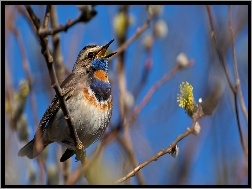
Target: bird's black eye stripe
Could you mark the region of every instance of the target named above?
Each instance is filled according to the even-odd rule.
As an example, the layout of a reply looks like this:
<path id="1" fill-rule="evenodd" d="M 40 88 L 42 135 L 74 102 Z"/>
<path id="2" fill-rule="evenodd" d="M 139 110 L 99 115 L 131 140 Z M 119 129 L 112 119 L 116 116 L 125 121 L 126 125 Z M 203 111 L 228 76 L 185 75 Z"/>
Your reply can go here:
<path id="1" fill-rule="evenodd" d="M 93 58 L 94 54 L 94 52 L 89 52 L 88 54 L 88 58 Z"/>

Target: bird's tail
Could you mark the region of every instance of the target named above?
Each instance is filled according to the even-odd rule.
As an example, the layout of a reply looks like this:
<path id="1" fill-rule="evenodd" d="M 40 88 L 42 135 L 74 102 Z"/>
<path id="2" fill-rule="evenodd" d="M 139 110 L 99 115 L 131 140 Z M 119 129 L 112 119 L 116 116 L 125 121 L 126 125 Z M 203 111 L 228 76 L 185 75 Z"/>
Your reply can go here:
<path id="1" fill-rule="evenodd" d="M 26 156 L 30 159 L 32 159 L 36 157 L 44 150 L 47 145 L 44 145 L 40 140 L 40 142 L 36 142 L 36 146 L 35 144 L 35 140 L 33 139 L 22 148 L 19 150 L 18 155 L 19 156 L 24 157 L 22 156 Z"/>

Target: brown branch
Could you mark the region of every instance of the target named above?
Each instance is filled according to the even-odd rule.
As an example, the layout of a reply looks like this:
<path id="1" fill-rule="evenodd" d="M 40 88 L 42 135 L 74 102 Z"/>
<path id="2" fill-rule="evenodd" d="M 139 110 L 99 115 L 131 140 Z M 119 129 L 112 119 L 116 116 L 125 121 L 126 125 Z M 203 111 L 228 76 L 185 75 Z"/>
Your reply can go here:
<path id="1" fill-rule="evenodd" d="M 187 136 L 192 133 L 194 133 L 194 127 L 197 120 L 203 116 L 203 112 L 202 111 L 201 106 L 199 106 L 200 108 L 200 113 L 197 113 L 195 118 L 193 124 L 190 129 L 187 130 L 183 135 L 179 135 L 173 144 L 169 146 L 166 150 L 162 150 L 157 154 L 148 160 L 138 166 L 126 176 L 116 181 L 117 185 L 119 183 L 125 182 L 124 181 L 133 176 L 140 170 L 144 167 L 146 166 L 153 161 L 155 161 L 160 157 L 168 153 L 171 153 L 173 149 L 174 149 L 178 142 Z M 143 99 L 138 105 L 134 108 L 132 116 L 130 121 L 134 121 L 136 117 L 144 106 L 146 105 L 154 93 L 160 87 L 178 72 L 181 68 L 179 65 L 176 65 L 173 70 L 169 73 L 165 75 L 157 82 L 152 86 Z M 187 66 L 191 66 L 193 62 L 190 62 L 191 63 Z"/>
<path id="2" fill-rule="evenodd" d="M 84 7 L 80 8 L 79 6 L 80 14 L 76 19 L 72 20 L 68 20 L 66 24 L 65 25 L 61 25 L 57 27 L 53 28 L 50 30 L 46 28 L 47 29 L 40 30 L 39 34 L 43 37 L 45 37 L 49 35 L 54 35 L 58 33 L 63 31 L 65 32 L 71 27 L 78 23 L 86 23 L 92 19 L 97 13 L 92 7 L 91 10 L 89 6 L 89 8 L 87 8 L 87 4 L 85 9 Z M 92 5 L 88 5 L 90 6 Z"/>
<path id="3" fill-rule="evenodd" d="M 179 69 L 179 67 L 177 64 L 172 70 L 172 71 L 166 74 L 152 86 L 144 97 L 142 101 L 136 106 L 135 107 L 133 111 L 133 115 L 131 116 L 133 120 L 135 120 L 137 115 L 138 115 L 142 108 L 148 103 L 150 99 L 157 90 L 159 88 L 167 81 L 175 75 Z"/>
<path id="4" fill-rule="evenodd" d="M 209 21 L 212 33 L 211 33 L 217 53 L 218 56 L 221 63 L 222 67 L 224 70 L 229 86 L 233 93 L 235 93 L 235 89 L 232 84 L 230 77 L 228 73 L 227 67 L 226 67 L 224 58 L 220 49 L 218 45 L 217 46 L 217 41 L 216 32 L 214 27 L 212 15 L 211 10 L 209 5 L 206 5 L 207 13 L 208 13 Z"/>
<path id="5" fill-rule="evenodd" d="M 65 78 L 65 70 L 63 62 L 63 57 L 61 51 L 60 44 L 61 44 L 60 40 L 60 36 L 59 33 L 57 33 L 52 36 L 53 46 L 53 57 L 55 65 L 56 75 L 59 81 L 59 83 L 63 83 L 62 82 Z M 58 27 L 58 21 L 56 9 L 55 5 L 52 5 L 51 12 L 51 25 L 53 29 Z"/>
<path id="6" fill-rule="evenodd" d="M 244 138 L 242 132 L 241 125 L 239 117 L 238 106 L 237 97 L 237 93 L 234 94 L 235 107 L 236 121 L 237 119 L 238 127 L 239 135 L 242 146 L 243 151 L 246 158 L 248 157 L 248 151 L 245 144 Z"/>
<path id="7" fill-rule="evenodd" d="M 86 174 L 91 167 L 93 163 L 98 159 L 105 147 L 105 145 L 101 143 L 100 142 L 96 149 L 92 156 L 91 156 L 89 160 L 86 159 L 84 164 L 83 166 L 79 166 L 69 177 L 65 182 L 64 184 L 67 185 L 72 185 L 76 183 L 81 177 L 81 176 L 83 173 L 86 177 Z"/>
<path id="8" fill-rule="evenodd" d="M 133 167 L 135 167 L 139 164 L 134 152 L 133 148 L 133 144 L 132 144 L 130 136 L 128 127 L 126 128 L 125 128 L 123 137 L 122 137 L 118 135 L 117 134 L 117 139 L 119 143 L 122 147 L 126 153 Z M 144 185 L 145 183 L 145 181 L 143 177 L 142 173 L 140 174 L 136 174 L 136 177 L 140 185 Z"/>
<path id="9" fill-rule="evenodd" d="M 66 24 L 65 25 L 61 25 L 56 28 L 53 28 L 49 30 L 48 29 L 44 30 L 41 30 L 39 33 L 40 36 L 45 37 L 49 35 L 54 35 L 58 33 L 63 31 L 66 32 L 69 28 L 78 23 L 82 21 L 81 16 L 77 17 L 76 19 L 72 20 L 68 20 Z"/>
<path id="10" fill-rule="evenodd" d="M 133 42 L 146 30 L 149 28 L 151 20 L 152 20 L 152 17 L 149 17 L 147 20 L 141 27 L 137 28 L 137 29 L 133 36 L 126 41 L 116 50 L 117 54 L 113 56 L 113 58 L 117 56 L 121 53 Z"/>
<path id="11" fill-rule="evenodd" d="M 232 10 L 230 4 L 229 7 L 229 25 L 231 36 L 232 47 L 232 51 L 234 62 L 234 68 L 236 80 L 236 88 L 239 98 L 239 99 L 243 113 L 247 121 L 248 121 L 248 116 L 247 109 L 245 105 L 244 98 L 242 93 L 240 81 L 238 69 L 237 62 L 236 53 L 234 43 L 235 38 L 234 29 L 233 31 L 231 16 L 232 18 Z"/>
<path id="12" fill-rule="evenodd" d="M 128 106 L 126 101 L 124 100 L 127 98 L 128 92 L 126 86 L 127 86 L 126 82 L 125 69 L 125 51 L 121 51 L 121 52 L 118 57 L 117 67 L 118 83 L 120 96 L 119 97 L 119 105 L 120 115 L 123 121 L 124 122 L 125 122 L 129 112 L 129 106 Z M 129 159 L 129 161 L 132 165 L 134 168 L 138 163 L 138 162 L 134 152 L 131 140 L 129 133 L 128 127 L 125 127 L 123 138 L 121 141 L 121 137 L 118 136 L 117 139 L 121 145 L 122 149 L 126 152 L 127 156 Z M 129 25 L 129 17 L 128 13 L 129 7 L 128 5 L 121 5 L 120 7 L 119 5 L 119 10 L 118 14 L 123 14 L 125 18 L 124 24 L 125 24 L 124 32 L 119 34 L 116 30 L 116 35 L 119 47 L 125 44 L 128 29 Z M 137 180 L 140 185 L 142 185 L 145 183 L 144 178 L 141 172 L 138 172 L 136 176 Z"/>
<path id="13" fill-rule="evenodd" d="M 56 34 L 52 35 L 53 47 L 53 57 L 55 65 L 56 75 L 59 81 L 59 83 L 63 83 L 62 82 L 65 78 L 65 70 L 64 68 L 62 55 L 60 47 L 60 38 L 59 33 L 54 33 Z M 63 162 L 62 170 L 63 168 L 63 174 L 62 172 L 64 182 L 67 180 L 71 173 L 71 160 L 70 158 Z M 55 5 L 52 5 L 51 8 L 51 16 L 50 18 L 51 26 L 53 29 L 58 27 L 58 21 L 56 9 Z M 62 151 L 64 152 L 66 148 L 62 146 Z"/>
<path id="14" fill-rule="evenodd" d="M 123 182 L 131 177 L 132 177 L 140 170 L 144 167 L 151 163 L 151 162 L 156 161 L 162 156 L 168 153 L 170 153 L 169 154 L 173 152 L 175 148 L 178 143 L 179 142 L 186 137 L 191 134 L 195 134 L 195 126 L 198 120 L 204 116 L 201 105 L 199 105 L 198 108 L 197 112 L 193 115 L 193 122 L 190 128 L 186 128 L 188 129 L 182 134 L 178 135 L 178 136 L 174 142 L 165 150 L 161 150 L 155 155 L 146 161 L 142 163 L 136 167 L 129 173 L 125 176 L 117 180 L 115 183 L 118 184 Z"/>
<path id="15" fill-rule="evenodd" d="M 238 89 L 237 83 L 238 85 L 240 82 L 239 78 L 237 65 L 236 61 L 236 57 L 234 47 L 234 36 L 231 23 L 231 13 L 229 13 L 229 21 L 232 39 L 232 46 L 234 61 L 235 72 L 238 72 L 234 75 L 236 75 L 236 83 L 235 87 L 232 85 L 230 77 L 227 71 L 227 67 L 226 67 L 224 59 L 222 54 L 217 44 L 216 34 L 213 22 L 211 10 L 209 5 L 206 6 L 206 7 L 208 14 L 208 15 L 213 37 L 216 50 L 222 66 L 224 70 L 228 83 L 233 95 L 234 95 L 235 109 L 238 126 L 239 133 L 242 146 L 245 157 L 247 157 L 247 149 L 246 149 L 244 140 L 242 135 L 240 122 L 239 119 L 238 106 L 236 96 L 238 95 L 236 94 Z M 246 118 L 246 113 L 245 116 Z"/>
<path id="16" fill-rule="evenodd" d="M 24 7 L 20 5 L 15 6 L 17 7 L 17 11 L 24 16 L 24 17 L 29 23 L 29 27 L 30 25 L 32 29 L 35 34 L 36 36 L 37 34 L 37 30 L 34 24 L 33 23 L 33 22 L 30 17 L 26 9 L 22 8 Z"/>
<path id="17" fill-rule="evenodd" d="M 40 29 L 40 22 L 38 18 L 35 15 L 33 11 L 29 5 L 25 5 L 25 7 L 31 19 L 37 30 L 37 33 L 40 41 L 41 47 L 41 51 L 46 61 L 49 74 L 51 81 L 51 85 L 54 89 L 59 99 L 60 105 L 67 123 L 68 123 L 69 128 L 72 136 L 75 142 L 77 149 L 82 149 L 83 146 L 77 135 L 77 133 L 73 124 L 73 121 L 67 108 L 65 100 L 62 94 L 62 92 L 57 79 L 53 65 L 53 58 L 50 53 L 48 45 L 48 37 L 43 37 L 38 34 Z M 50 14 L 50 7 L 52 6 L 47 6 L 46 11 L 45 18 L 43 26 L 48 28 L 48 21 Z"/>
<path id="18" fill-rule="evenodd" d="M 166 74 L 152 86 L 146 94 L 141 102 L 134 108 L 133 113 L 130 120 L 131 122 L 135 120 L 137 116 L 142 109 L 149 101 L 153 95 L 157 90 L 159 88 L 174 76 L 178 71 L 182 69 L 177 63 L 176 65 L 170 72 Z M 188 66 L 192 66 L 194 62 L 192 61 L 190 61 L 188 65 Z"/>
<path id="19" fill-rule="evenodd" d="M 245 143 L 241 128 L 241 126 L 240 122 L 238 109 L 237 94 L 238 93 L 239 98 L 242 108 L 244 114 L 247 121 L 248 121 L 248 117 L 247 112 L 244 101 L 240 85 L 240 81 L 239 76 L 237 62 L 235 49 L 234 44 L 234 35 L 231 18 L 232 18 L 232 10 L 230 4 L 229 7 L 229 24 L 232 41 L 232 51 L 234 62 L 234 67 L 236 80 L 236 84 L 235 88 L 236 88 L 234 95 L 235 106 L 236 118 L 238 122 L 238 129 L 241 142 L 244 153 L 247 158 L 248 152 Z"/>
<path id="20" fill-rule="evenodd" d="M 65 25 L 61 25 L 57 27 L 53 28 L 49 30 L 50 29 L 45 28 L 42 30 L 40 30 L 39 34 L 43 37 L 45 37 L 49 35 L 54 35 L 58 33 L 63 31 L 65 32 L 71 27 L 78 23 L 86 23 L 92 19 L 97 13 L 92 7 L 90 10 L 90 7 L 88 9 L 86 5 L 86 8 L 79 8 L 80 12 L 80 14 L 76 19 L 72 20 L 68 20 L 66 24 Z M 88 5 L 90 6 L 92 5 Z"/>
<path id="21" fill-rule="evenodd" d="M 28 60 L 26 56 L 25 47 L 22 40 L 19 30 L 12 25 L 12 27 L 10 28 L 14 34 L 15 38 L 16 37 L 22 60 L 22 64 L 26 77 L 28 81 L 30 93 L 30 97 L 31 107 L 33 115 L 34 127 L 37 125 L 39 120 L 38 121 L 37 111 L 37 107 L 35 97 L 32 89 L 33 87 L 33 81 L 32 76 L 30 72 L 28 64 Z"/>

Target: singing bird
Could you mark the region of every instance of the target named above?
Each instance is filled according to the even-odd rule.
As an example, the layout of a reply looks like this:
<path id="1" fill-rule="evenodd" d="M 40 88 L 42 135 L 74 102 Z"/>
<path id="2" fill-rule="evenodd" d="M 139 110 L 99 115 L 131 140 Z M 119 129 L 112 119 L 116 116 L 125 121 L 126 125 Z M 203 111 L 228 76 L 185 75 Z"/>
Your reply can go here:
<path id="1" fill-rule="evenodd" d="M 112 40 L 104 46 L 91 45 L 85 46 L 80 52 L 73 68 L 72 73 L 61 83 L 62 93 L 66 102 L 67 107 L 73 120 L 73 124 L 78 136 L 84 147 L 83 148 L 84 152 L 90 145 L 99 139 L 106 129 L 110 120 L 112 113 L 112 101 L 111 86 L 108 77 L 108 59 L 117 53 L 115 52 L 105 55 L 106 52 L 109 46 L 114 40 Z M 61 109 L 57 95 L 56 95 L 45 112 L 39 124 L 33 139 L 17 152 L 19 156 L 26 156 L 31 159 L 36 157 L 51 143 L 56 142 L 66 147 L 67 148 L 60 160 L 62 163 L 76 153 L 76 148 L 74 139 L 71 136 L 69 128 Z"/>

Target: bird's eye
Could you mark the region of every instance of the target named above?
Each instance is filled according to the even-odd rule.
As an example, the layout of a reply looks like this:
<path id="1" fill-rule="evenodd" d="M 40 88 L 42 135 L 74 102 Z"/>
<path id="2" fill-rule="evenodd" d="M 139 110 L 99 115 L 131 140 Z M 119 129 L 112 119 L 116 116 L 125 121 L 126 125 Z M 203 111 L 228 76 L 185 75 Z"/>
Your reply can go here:
<path id="1" fill-rule="evenodd" d="M 88 54 L 88 58 L 93 58 L 94 54 L 94 52 L 89 52 Z"/>

